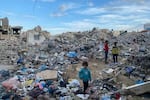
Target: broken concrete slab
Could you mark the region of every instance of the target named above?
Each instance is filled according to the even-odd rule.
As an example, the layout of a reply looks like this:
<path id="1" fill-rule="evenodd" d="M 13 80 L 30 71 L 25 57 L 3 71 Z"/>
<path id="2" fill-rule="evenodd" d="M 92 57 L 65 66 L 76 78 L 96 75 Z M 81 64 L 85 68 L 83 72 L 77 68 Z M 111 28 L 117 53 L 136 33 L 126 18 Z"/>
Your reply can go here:
<path id="1" fill-rule="evenodd" d="M 142 83 L 130 86 L 124 88 L 126 92 L 131 92 L 137 95 L 143 94 L 149 92 L 150 92 L 150 81 L 148 81 L 143 83 Z"/>
<path id="2" fill-rule="evenodd" d="M 57 71 L 55 70 L 44 70 L 46 71 L 42 71 L 36 74 L 36 77 L 41 79 L 44 80 L 51 79 L 54 80 L 52 79 L 56 80 L 57 78 Z"/>

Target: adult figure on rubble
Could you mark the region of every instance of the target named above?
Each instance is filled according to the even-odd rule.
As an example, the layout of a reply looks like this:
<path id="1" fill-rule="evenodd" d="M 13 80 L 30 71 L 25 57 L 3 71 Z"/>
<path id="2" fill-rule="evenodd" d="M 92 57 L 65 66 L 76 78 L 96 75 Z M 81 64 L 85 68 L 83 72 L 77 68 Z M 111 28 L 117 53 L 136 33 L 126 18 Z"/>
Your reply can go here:
<path id="1" fill-rule="evenodd" d="M 104 44 L 104 48 L 105 56 L 105 64 L 109 63 L 108 62 L 108 50 L 109 52 L 108 40 L 106 40 Z"/>
<path id="2" fill-rule="evenodd" d="M 82 70 L 79 71 L 79 77 L 83 82 L 84 90 L 84 94 L 85 94 L 87 89 L 89 85 L 89 81 L 91 81 L 91 73 L 89 69 L 88 68 L 88 62 L 87 61 L 83 61 L 82 66 L 84 67 L 80 69 Z"/>
<path id="3" fill-rule="evenodd" d="M 117 42 L 114 42 L 114 46 L 112 48 L 112 54 L 114 63 L 117 63 L 118 61 L 119 47 L 118 49 Z"/>

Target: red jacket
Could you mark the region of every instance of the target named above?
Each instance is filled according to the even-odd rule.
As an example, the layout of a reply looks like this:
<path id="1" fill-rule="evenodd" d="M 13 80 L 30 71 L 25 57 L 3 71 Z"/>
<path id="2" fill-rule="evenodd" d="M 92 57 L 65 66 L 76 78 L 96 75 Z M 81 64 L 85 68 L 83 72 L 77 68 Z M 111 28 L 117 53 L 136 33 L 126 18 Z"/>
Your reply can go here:
<path id="1" fill-rule="evenodd" d="M 109 50 L 108 43 L 105 43 L 104 46 L 104 50 L 107 51 Z"/>

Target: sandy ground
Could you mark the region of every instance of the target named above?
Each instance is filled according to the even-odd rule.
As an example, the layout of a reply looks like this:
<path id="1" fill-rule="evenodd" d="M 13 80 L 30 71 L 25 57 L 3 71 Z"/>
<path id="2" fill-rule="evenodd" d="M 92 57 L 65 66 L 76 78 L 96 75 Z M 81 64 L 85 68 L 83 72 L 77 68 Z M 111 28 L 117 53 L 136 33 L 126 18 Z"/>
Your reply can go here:
<path id="1" fill-rule="evenodd" d="M 103 69 L 107 67 L 109 67 L 105 64 L 104 63 L 104 62 L 96 60 L 91 61 L 93 60 L 91 60 L 88 62 L 89 66 L 88 66 L 91 72 L 92 80 L 98 79 L 101 78 L 101 75 L 99 74 L 102 70 Z M 80 80 L 78 76 L 78 72 L 79 72 L 82 66 L 82 62 L 81 62 L 78 64 L 70 65 L 67 70 L 66 73 L 67 71 L 67 75 L 69 79 L 78 79 L 79 80 L 81 85 L 82 85 L 82 81 Z"/>
<path id="2" fill-rule="evenodd" d="M 102 69 L 107 68 L 108 68 L 110 67 L 103 62 L 104 61 L 95 60 L 91 61 L 91 60 L 88 62 L 89 66 L 90 71 L 91 69 L 92 80 L 99 79 L 102 77 L 100 73 L 102 70 Z M 68 78 L 75 79 L 76 79 L 80 80 L 81 85 L 82 83 L 82 81 L 79 79 L 78 74 L 79 71 L 82 65 L 82 62 L 81 62 L 78 64 L 70 65 L 67 70 L 67 72 L 66 70 Z M 134 83 L 134 81 L 125 76 L 120 74 L 119 76 L 118 74 L 117 81 L 123 83 L 127 86 L 133 85 Z M 111 76 L 109 77 L 114 77 L 112 76 Z"/>
<path id="3" fill-rule="evenodd" d="M 106 67 L 107 66 L 99 62 L 94 61 L 96 62 L 89 62 L 89 69 L 91 70 L 92 78 L 95 79 L 96 79 L 98 74 L 102 69 Z M 81 63 L 72 65 L 69 66 L 67 70 L 67 74 L 69 74 L 70 78 L 78 78 L 78 73 L 80 69 L 82 66 L 82 61 Z"/>

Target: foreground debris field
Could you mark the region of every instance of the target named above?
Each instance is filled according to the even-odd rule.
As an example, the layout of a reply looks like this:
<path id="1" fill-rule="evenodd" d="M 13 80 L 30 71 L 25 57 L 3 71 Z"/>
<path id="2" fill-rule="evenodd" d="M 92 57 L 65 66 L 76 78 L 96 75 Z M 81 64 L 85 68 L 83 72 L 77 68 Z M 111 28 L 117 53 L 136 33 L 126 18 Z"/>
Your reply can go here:
<path id="1" fill-rule="evenodd" d="M 3 100 L 80 100 L 84 99 L 89 100 L 149 100 L 150 98 L 149 94 L 150 90 L 150 32 L 138 32 L 126 33 L 118 36 L 114 36 L 112 32 L 108 30 L 102 30 L 94 28 L 90 31 L 80 32 L 72 32 L 64 33 L 60 35 L 51 37 L 38 26 L 38 27 L 25 33 L 23 33 L 22 37 L 18 38 L 12 36 L 10 39 L 0 40 L 0 82 L 0 98 Z M 92 76 L 92 80 L 88 89 L 87 90 L 87 94 L 83 96 L 83 85 L 81 80 L 79 79 L 78 74 L 79 71 L 82 66 L 82 61 L 86 61 L 84 60 L 88 61 Z M 120 50 L 118 63 L 113 63 L 111 51 L 114 42 L 117 42 Z M 31 42 L 24 34 L 34 34 L 39 33 L 45 37 L 44 41 L 33 44 L 36 41 Z M 108 57 L 108 64 L 104 64 L 104 57 L 103 44 L 105 40 L 109 40 L 109 47 L 110 49 Z"/>

